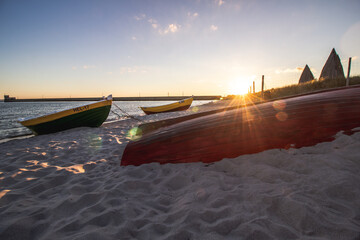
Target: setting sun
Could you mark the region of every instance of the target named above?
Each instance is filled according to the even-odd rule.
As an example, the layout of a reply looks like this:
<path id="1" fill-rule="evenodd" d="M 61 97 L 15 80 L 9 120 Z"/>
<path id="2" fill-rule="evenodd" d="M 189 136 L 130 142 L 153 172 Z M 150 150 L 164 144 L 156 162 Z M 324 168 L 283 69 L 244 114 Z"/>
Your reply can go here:
<path id="1" fill-rule="evenodd" d="M 248 92 L 250 85 L 249 81 L 243 80 L 234 80 L 229 83 L 229 94 L 234 95 L 242 95 L 248 93 Z"/>

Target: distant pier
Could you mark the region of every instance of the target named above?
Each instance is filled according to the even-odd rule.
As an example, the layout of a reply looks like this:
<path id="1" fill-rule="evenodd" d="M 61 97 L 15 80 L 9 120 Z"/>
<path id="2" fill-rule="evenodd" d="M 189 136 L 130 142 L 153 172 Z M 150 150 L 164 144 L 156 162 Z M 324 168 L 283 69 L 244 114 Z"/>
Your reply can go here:
<path id="1" fill-rule="evenodd" d="M 103 98 L 93 98 L 89 97 L 85 98 L 44 98 L 22 99 L 18 99 L 14 97 L 10 97 L 9 95 L 5 95 L 4 98 L 4 102 L 50 102 L 71 101 L 98 101 L 102 99 Z M 159 96 L 157 97 L 113 97 L 113 101 L 178 101 L 187 98 L 192 97 L 190 96 Z M 220 100 L 222 96 L 214 95 L 210 95 L 206 96 L 193 96 L 194 100 Z"/>

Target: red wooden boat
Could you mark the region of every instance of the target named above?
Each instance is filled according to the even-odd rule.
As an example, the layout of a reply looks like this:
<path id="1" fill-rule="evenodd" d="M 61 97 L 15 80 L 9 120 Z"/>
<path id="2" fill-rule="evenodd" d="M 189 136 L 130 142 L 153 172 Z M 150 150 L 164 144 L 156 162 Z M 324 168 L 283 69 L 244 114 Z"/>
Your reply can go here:
<path id="1" fill-rule="evenodd" d="M 138 165 L 155 162 L 163 163 L 178 163 L 201 162 L 207 163 L 221 160 L 225 158 L 233 158 L 245 154 L 251 154 L 270 149 L 311 146 L 324 141 L 332 141 L 336 133 L 342 130 L 349 134 L 353 133 L 354 128 L 360 127 L 360 85 L 355 87 L 335 89 L 273 101 L 214 114 L 193 119 L 161 128 L 143 135 L 139 140 L 131 141 L 127 146 L 122 156 L 121 165 Z"/>

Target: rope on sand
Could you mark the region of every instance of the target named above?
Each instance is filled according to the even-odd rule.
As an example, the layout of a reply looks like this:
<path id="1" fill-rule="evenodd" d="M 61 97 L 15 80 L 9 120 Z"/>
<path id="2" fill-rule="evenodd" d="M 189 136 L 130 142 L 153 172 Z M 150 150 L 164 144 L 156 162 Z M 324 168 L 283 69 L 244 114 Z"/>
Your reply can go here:
<path id="1" fill-rule="evenodd" d="M 119 107 L 119 106 L 114 103 L 112 103 L 115 107 L 119 109 L 124 115 L 128 117 L 141 122 L 141 120 L 129 114 L 124 110 Z M 118 116 L 120 117 L 121 116 L 113 111 L 112 112 L 114 113 Z"/>
<path id="2" fill-rule="evenodd" d="M 121 117 L 119 114 L 112 110 L 110 110 L 112 113 L 118 116 L 118 119 L 122 118 Z"/>

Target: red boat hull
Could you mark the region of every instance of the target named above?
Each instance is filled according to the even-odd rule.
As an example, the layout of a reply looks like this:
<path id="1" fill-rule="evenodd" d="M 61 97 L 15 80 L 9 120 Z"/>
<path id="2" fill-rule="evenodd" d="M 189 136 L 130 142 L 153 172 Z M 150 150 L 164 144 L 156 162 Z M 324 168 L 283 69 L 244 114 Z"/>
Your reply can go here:
<path id="1" fill-rule="evenodd" d="M 321 142 L 333 140 L 336 133 L 342 130 L 350 134 L 354 128 L 360 127 L 360 87 L 344 88 L 259 104 L 254 106 L 241 108 L 198 118 L 165 127 L 144 135 L 139 140 L 130 142 L 127 146 L 122 156 L 121 165 L 138 165 L 155 162 L 163 163 L 178 163 L 201 162 L 207 163 L 221 160 L 225 158 L 233 158 L 245 154 L 251 154 L 270 149 L 311 146 Z"/>

